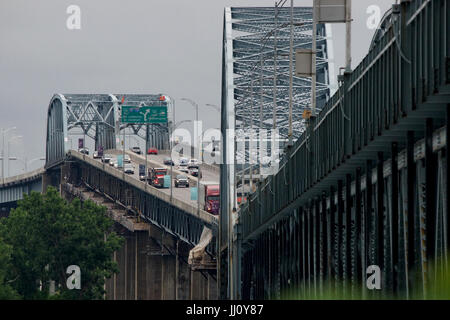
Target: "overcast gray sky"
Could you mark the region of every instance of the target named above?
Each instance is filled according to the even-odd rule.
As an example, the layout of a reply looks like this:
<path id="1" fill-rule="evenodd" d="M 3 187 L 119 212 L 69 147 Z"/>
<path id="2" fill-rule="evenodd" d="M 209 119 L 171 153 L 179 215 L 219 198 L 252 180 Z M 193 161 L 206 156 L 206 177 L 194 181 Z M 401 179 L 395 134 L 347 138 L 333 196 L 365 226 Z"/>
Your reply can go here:
<path id="1" fill-rule="evenodd" d="M 203 105 L 207 103 L 219 105 L 221 92 L 221 51 L 224 6 L 274 6 L 275 0 L 244 1 L 220 0 L 63 0 L 0 0 L 0 128 L 18 127 L 7 135 L 7 139 L 20 134 L 24 138 L 11 141 L 10 156 L 33 158 L 45 155 L 46 113 L 49 101 L 54 93 L 165 93 L 175 98 L 188 97 Z M 353 66 L 357 65 L 366 54 L 374 31 L 367 28 L 366 22 L 370 15 L 367 11 L 368 6 L 377 5 L 381 10 L 381 15 L 389 8 L 394 0 L 353 0 Z M 335 60 L 335 69 L 344 65 L 344 25 L 333 25 Z M 71 3 L 81 7 L 81 30 L 69 30 L 66 26 L 67 15 L 66 10 Z M 213 108 L 205 108 L 199 113 L 205 127 L 220 127 L 219 115 Z M 192 119 L 194 112 L 189 104 L 177 101 L 176 120 Z M 10 175 L 19 174 L 24 165 L 16 161 L 10 165 Z M 313 1 L 295 0 L 295 6 L 310 6 Z M 35 162 L 28 169 L 38 168 L 43 163 Z"/>

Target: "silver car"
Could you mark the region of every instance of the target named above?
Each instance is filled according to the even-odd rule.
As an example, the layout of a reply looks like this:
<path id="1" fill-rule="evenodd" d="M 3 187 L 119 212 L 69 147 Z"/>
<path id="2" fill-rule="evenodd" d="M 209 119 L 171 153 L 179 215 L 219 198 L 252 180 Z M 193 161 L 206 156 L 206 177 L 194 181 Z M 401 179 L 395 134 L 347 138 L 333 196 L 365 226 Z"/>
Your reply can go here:
<path id="1" fill-rule="evenodd" d="M 125 163 L 124 166 L 124 172 L 128 174 L 134 174 L 134 167 L 133 165 L 129 163 Z"/>

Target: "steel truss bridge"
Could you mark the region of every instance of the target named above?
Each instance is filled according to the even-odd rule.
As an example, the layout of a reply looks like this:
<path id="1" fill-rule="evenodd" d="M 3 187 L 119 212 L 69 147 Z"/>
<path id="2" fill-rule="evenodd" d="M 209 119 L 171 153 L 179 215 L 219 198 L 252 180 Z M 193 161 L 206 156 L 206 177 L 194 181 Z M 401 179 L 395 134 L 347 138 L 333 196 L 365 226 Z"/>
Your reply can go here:
<path id="1" fill-rule="evenodd" d="M 61 187 L 66 191 L 75 190 L 71 186 L 86 188 L 114 201 L 131 214 L 158 227 L 189 245 L 194 246 L 199 242 L 204 226 L 217 233 L 217 218 L 201 209 L 197 214 L 197 206 L 176 197 L 172 197 L 152 187 L 111 167 L 71 149 L 69 142 L 71 131 L 94 139 L 96 151 L 102 145 L 106 153 L 110 150 L 120 152 L 120 139 L 125 130 L 129 130 L 135 135 L 146 140 L 146 146 L 168 149 L 169 140 L 168 126 L 172 123 L 157 125 L 122 124 L 120 120 L 120 105 L 167 105 L 170 120 L 173 104 L 168 96 L 163 101 L 160 95 L 108 94 L 55 94 L 50 101 L 47 114 L 46 167 L 33 172 L 0 181 L 0 204 L 7 209 L 14 207 L 18 200 L 31 191 L 43 191 L 50 185 Z M 209 254 L 215 253 L 215 244 L 210 244 L 206 249 Z"/>
<path id="2" fill-rule="evenodd" d="M 52 97 L 49 105 L 47 118 L 46 159 L 46 167 L 50 167 L 63 160 L 70 148 L 69 139 L 69 134 L 76 133 L 92 138 L 95 142 L 95 151 L 101 146 L 105 149 L 120 149 L 121 134 L 127 131 L 145 140 L 146 150 L 150 147 L 155 147 L 159 149 L 169 149 L 169 126 L 172 120 L 173 104 L 171 100 L 164 95 L 114 94 L 57 94 Z M 168 106 L 168 124 L 121 124 L 120 119 L 120 111 L 121 105 L 144 106 L 152 106 L 159 105 Z"/>
<path id="3" fill-rule="evenodd" d="M 448 256 L 450 241 L 450 226 L 448 212 L 449 157 L 448 153 L 450 106 L 450 10 L 448 0 L 413 0 L 403 1 L 394 9 L 373 43 L 367 55 L 355 70 L 345 74 L 336 93 L 327 101 L 318 115 L 309 119 L 303 132 L 281 161 L 278 173 L 262 181 L 243 206 L 233 213 L 233 206 L 221 206 L 219 240 L 219 286 L 221 298 L 264 299 L 321 295 L 328 284 L 336 294 L 348 289 L 367 297 L 375 296 L 365 288 L 367 266 L 379 265 L 382 275 L 381 293 L 404 298 L 427 297 L 431 280 L 440 278 L 431 268 L 431 263 Z M 233 117 L 256 112 L 249 103 L 233 110 L 233 101 L 251 99 L 251 93 L 233 89 L 230 70 L 240 71 L 240 58 L 231 59 L 235 44 L 241 43 L 232 37 L 231 14 L 239 18 L 252 15 L 245 9 L 225 11 L 223 70 L 222 129 L 231 127 Z M 229 203 L 234 191 L 234 181 L 226 176 L 235 168 L 233 164 L 222 165 L 222 203 Z M 228 222 L 235 220 L 232 240 L 227 237 Z"/>
<path id="4" fill-rule="evenodd" d="M 257 140 L 256 136 L 263 130 L 267 130 L 269 135 L 277 129 L 279 136 L 279 143 L 281 148 L 288 139 L 289 94 L 290 80 L 289 72 L 290 64 L 290 8 L 278 7 L 246 7 L 242 8 L 227 8 L 225 14 L 226 33 L 232 38 L 225 38 L 227 42 L 226 58 L 228 62 L 233 61 L 232 66 L 225 66 L 227 73 L 227 87 L 234 87 L 233 98 L 228 100 L 228 110 L 234 107 L 234 119 L 237 137 Z M 319 24 L 317 30 L 317 106 L 319 111 L 330 96 L 330 84 L 329 79 L 335 79 L 334 74 L 330 25 Z M 293 105 L 293 138 L 297 139 L 304 130 L 304 121 L 302 114 L 304 110 L 311 107 L 311 78 L 305 78 L 294 76 L 292 80 Z M 296 7 L 293 13 L 293 49 L 312 49 L 312 7 Z M 243 154 L 241 150 L 237 149 L 237 157 L 249 160 L 249 151 L 247 147 Z M 260 145 L 256 143 L 253 148 L 258 151 Z M 254 136 L 249 136 L 250 130 L 254 130 Z"/>

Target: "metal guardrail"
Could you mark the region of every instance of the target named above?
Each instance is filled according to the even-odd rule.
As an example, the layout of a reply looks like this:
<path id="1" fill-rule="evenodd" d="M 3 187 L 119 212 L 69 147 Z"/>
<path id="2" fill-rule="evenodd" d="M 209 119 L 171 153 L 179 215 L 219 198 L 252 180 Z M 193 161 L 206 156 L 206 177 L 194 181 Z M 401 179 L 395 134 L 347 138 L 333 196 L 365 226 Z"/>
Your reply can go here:
<path id="1" fill-rule="evenodd" d="M 67 155 L 83 161 L 94 167 L 106 172 L 106 173 L 124 181 L 132 186 L 137 188 L 150 194 L 153 196 L 157 197 L 165 202 L 170 203 L 170 195 L 166 194 L 163 192 L 149 185 L 144 182 L 138 180 L 128 175 L 124 175 L 123 172 L 111 167 L 107 164 L 97 161 L 76 151 L 72 150 Z M 200 219 L 205 223 L 209 225 L 217 225 L 217 217 L 201 209 L 198 217 L 197 212 L 197 207 L 190 204 L 182 201 L 173 197 L 172 200 L 172 205 Z"/>
<path id="2" fill-rule="evenodd" d="M 42 176 L 45 171 L 45 169 L 44 168 L 41 168 L 19 175 L 8 177 L 4 179 L 0 179 L 0 188 L 12 185 L 19 184 L 32 180 L 33 180 L 41 176 Z"/>
<path id="3" fill-rule="evenodd" d="M 170 196 L 161 191 L 138 180 L 133 177 L 127 175 L 120 171 L 73 150 L 68 153 L 68 157 L 75 159 L 81 163 L 81 181 L 95 189 L 95 191 L 105 195 L 129 207 L 131 211 L 136 212 L 144 219 L 180 239 L 194 246 L 198 244 L 204 225 L 211 229 L 217 234 L 217 217 L 201 210 L 199 215 L 197 215 L 197 208 L 174 197 L 170 203 Z M 214 254 L 215 250 L 215 244 L 211 243 L 207 249 L 209 253 Z"/>

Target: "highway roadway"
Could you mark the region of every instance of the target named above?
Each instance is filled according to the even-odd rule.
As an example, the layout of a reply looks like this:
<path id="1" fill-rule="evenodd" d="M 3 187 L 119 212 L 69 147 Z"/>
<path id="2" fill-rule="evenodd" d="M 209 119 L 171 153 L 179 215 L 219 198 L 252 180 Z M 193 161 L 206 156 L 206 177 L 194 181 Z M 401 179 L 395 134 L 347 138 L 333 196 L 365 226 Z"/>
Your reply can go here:
<path id="1" fill-rule="evenodd" d="M 179 172 L 178 170 L 178 162 L 174 160 L 175 164 L 173 168 L 172 191 L 172 196 L 177 199 L 189 204 L 193 206 L 197 206 L 197 201 L 190 200 L 190 189 L 184 187 L 176 188 L 174 184 L 175 175 L 182 174 L 188 177 L 190 182 L 190 187 L 195 187 L 197 183 L 197 178 L 185 173 Z M 129 156 L 134 167 L 134 174 L 126 174 L 138 180 L 139 180 L 139 164 L 145 164 L 145 155 L 139 155 L 127 150 L 126 152 Z M 163 160 L 168 156 L 163 154 L 159 154 L 157 155 L 147 155 L 147 163 L 148 167 L 160 167 L 168 169 L 168 174 L 170 174 L 170 166 L 164 165 Z M 202 181 L 215 181 L 219 183 L 219 173 L 207 168 L 202 168 Z M 104 154 L 111 154 L 115 156 L 122 154 L 123 151 L 119 150 L 105 150 Z M 170 188 L 157 188 L 149 185 L 149 188 L 154 188 L 159 190 L 168 195 L 170 195 L 171 191 Z M 93 158 L 92 152 L 88 155 L 92 160 Z M 122 169 L 114 169 L 121 172 L 122 172 Z M 97 161 L 102 162 L 99 157 Z"/>

